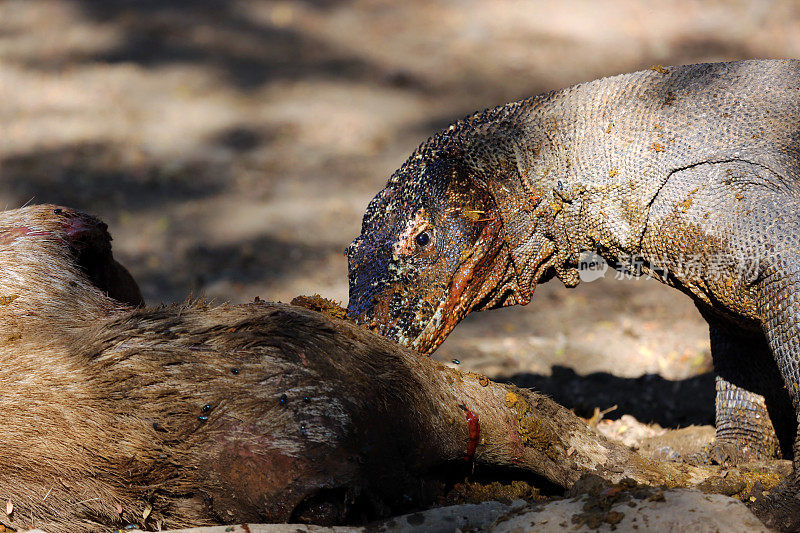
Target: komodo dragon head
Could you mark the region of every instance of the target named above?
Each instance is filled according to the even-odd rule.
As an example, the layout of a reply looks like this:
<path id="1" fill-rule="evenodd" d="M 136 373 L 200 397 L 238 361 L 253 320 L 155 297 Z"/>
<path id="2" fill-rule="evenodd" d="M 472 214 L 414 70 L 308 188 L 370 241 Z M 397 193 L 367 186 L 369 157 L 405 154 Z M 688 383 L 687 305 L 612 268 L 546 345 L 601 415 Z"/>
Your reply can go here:
<path id="1" fill-rule="evenodd" d="M 346 250 L 349 262 L 349 316 L 384 335 L 425 354 L 433 352 L 462 318 L 471 311 L 529 302 L 530 295 L 521 291 L 504 224 L 505 213 L 509 208 L 507 195 L 499 194 L 498 186 L 508 192 L 501 176 L 519 175 L 501 166 L 509 159 L 502 152 L 514 149 L 497 142 L 497 135 L 486 135 L 490 123 L 496 126 L 498 109 L 465 119 L 424 142 L 390 178 L 386 186 L 371 201 L 364 216 L 361 233 Z"/>

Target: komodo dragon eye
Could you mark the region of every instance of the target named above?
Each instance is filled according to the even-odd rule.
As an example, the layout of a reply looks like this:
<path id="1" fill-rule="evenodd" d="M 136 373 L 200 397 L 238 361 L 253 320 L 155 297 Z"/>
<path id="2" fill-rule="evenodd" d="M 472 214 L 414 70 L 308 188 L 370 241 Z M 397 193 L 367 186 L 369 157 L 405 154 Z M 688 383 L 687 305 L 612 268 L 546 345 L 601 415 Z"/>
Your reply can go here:
<path id="1" fill-rule="evenodd" d="M 424 247 L 428 245 L 431 241 L 430 232 L 426 230 L 418 234 L 415 238 L 416 244 L 420 247 Z"/>

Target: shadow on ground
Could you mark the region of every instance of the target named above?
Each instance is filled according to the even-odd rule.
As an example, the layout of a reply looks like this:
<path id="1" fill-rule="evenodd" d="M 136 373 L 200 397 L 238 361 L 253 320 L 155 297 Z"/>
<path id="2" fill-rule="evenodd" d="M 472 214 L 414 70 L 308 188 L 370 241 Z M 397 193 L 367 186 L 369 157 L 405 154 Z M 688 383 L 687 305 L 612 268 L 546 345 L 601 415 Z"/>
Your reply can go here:
<path id="1" fill-rule="evenodd" d="M 152 1 L 107 0 L 77 3 L 82 15 L 101 24 L 112 24 L 121 35 L 118 44 L 107 50 L 86 56 L 68 58 L 68 62 L 131 63 L 149 68 L 173 64 L 189 64 L 220 72 L 231 85 L 241 90 L 253 89 L 278 80 L 303 80 L 342 79 L 352 81 L 376 81 L 408 89 L 427 90 L 423 83 L 408 73 L 389 70 L 340 49 L 328 42 L 281 24 L 279 8 L 276 16 L 265 13 L 263 20 L 249 16 L 236 3 L 225 0 L 190 1 L 186 0 Z M 314 1 L 305 0 L 297 4 L 319 11 L 324 11 L 348 3 L 342 0 Z M 49 69 L 62 67 L 60 58 L 53 64 L 40 61 L 25 65 L 30 68 Z"/>
<path id="2" fill-rule="evenodd" d="M 0 161 L 0 181 L 3 185 L 3 193 L 22 202 L 55 203 L 103 214 L 161 207 L 179 200 L 196 199 L 220 194 L 229 182 L 229 169 L 223 165 L 215 166 L 207 161 L 175 161 L 163 163 L 126 151 L 121 147 L 105 143 L 81 143 L 49 149 L 42 149 L 12 156 Z"/>
<path id="3" fill-rule="evenodd" d="M 499 378 L 498 381 L 512 383 L 520 387 L 530 388 L 546 394 L 559 403 L 571 409 L 581 417 L 588 418 L 594 414 L 595 407 L 604 410 L 616 405 L 616 409 L 603 416 L 608 419 L 617 419 L 624 414 L 630 414 L 643 423 L 656 423 L 664 427 L 674 428 L 692 425 L 706 425 L 714 423 L 715 407 L 715 389 L 713 373 L 706 373 L 686 379 L 672 381 L 655 374 L 646 374 L 636 378 L 623 378 L 604 372 L 591 373 L 585 376 L 578 375 L 573 369 L 561 366 L 553 366 L 551 376 L 525 373 Z"/>
<path id="4" fill-rule="evenodd" d="M 137 279 L 146 294 L 157 294 L 165 301 L 180 301 L 190 294 L 197 296 L 204 294 L 209 288 L 218 283 L 231 283 L 238 286 L 277 284 L 282 278 L 313 273 L 314 267 L 332 254 L 342 253 L 338 247 L 326 246 L 313 246 L 295 242 L 288 242 L 269 235 L 263 235 L 255 238 L 219 246 L 197 245 L 170 259 L 170 269 L 159 263 L 149 264 L 146 257 L 134 256 L 126 258 L 126 263 L 137 264 Z M 265 295 L 254 293 L 247 298 Z"/>

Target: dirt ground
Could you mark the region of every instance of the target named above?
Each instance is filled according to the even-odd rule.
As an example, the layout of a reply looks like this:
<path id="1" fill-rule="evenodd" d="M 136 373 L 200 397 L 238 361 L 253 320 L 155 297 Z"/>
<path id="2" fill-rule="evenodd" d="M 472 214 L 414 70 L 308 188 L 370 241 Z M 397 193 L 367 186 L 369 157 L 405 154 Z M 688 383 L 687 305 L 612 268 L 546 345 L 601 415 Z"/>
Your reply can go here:
<path id="1" fill-rule="evenodd" d="M 800 56 L 800 7 L 792 1 L 575 1 L 374 1 L 6 0 L 0 3 L 0 205 L 12 209 L 28 202 L 57 202 L 93 212 L 109 222 L 116 253 L 139 281 L 149 303 L 179 301 L 191 294 L 237 302 L 262 299 L 289 301 L 295 295 L 316 293 L 347 302 L 347 272 L 343 249 L 358 234 L 365 205 L 415 146 L 441 127 L 471 111 L 603 76 L 663 65 L 748 58 Z M 554 283 L 541 286 L 530 306 L 478 314 L 467 319 L 437 353 L 438 359 L 460 361 L 460 367 L 541 389 L 583 414 L 617 405 L 610 418 L 625 414 L 670 426 L 713 422 L 713 392 L 706 327 L 687 298 L 652 281 L 619 281 L 609 278 L 568 290 Z"/>

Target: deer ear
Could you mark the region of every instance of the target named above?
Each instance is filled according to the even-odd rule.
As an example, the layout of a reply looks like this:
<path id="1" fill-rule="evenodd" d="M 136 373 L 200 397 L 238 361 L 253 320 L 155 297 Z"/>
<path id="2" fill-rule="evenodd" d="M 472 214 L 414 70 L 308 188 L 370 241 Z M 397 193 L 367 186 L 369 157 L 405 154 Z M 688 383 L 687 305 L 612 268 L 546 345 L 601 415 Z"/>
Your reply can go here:
<path id="1" fill-rule="evenodd" d="M 69 238 L 70 247 L 75 261 L 93 284 L 112 298 L 125 304 L 135 307 L 144 307 L 144 301 L 137 283 L 124 266 L 117 262 L 113 256 L 111 244 L 111 237 L 107 230 L 107 225 L 100 220 L 88 214 L 70 210 L 63 212 L 62 228 Z M 63 210 L 59 208 L 59 215 Z"/>

